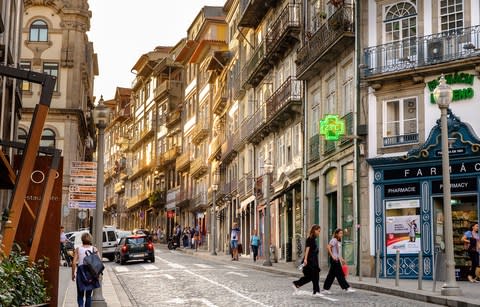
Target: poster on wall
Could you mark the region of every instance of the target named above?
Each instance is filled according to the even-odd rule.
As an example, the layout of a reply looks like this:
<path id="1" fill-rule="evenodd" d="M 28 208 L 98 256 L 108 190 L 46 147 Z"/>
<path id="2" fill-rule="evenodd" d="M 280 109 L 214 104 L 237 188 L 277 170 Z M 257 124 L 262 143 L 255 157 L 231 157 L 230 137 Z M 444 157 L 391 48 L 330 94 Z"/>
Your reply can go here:
<path id="1" fill-rule="evenodd" d="M 420 221 L 420 215 L 405 215 L 403 216 L 390 216 L 386 218 L 386 242 L 387 254 L 395 254 L 398 249 L 401 254 L 414 253 L 418 253 L 421 248 Z"/>

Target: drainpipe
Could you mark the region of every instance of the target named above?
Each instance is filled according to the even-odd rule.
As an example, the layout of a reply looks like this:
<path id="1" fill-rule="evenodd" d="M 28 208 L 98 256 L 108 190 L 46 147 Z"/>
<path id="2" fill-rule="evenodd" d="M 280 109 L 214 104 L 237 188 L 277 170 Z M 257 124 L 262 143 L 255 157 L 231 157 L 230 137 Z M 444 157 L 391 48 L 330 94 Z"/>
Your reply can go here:
<path id="1" fill-rule="evenodd" d="M 357 253 L 356 258 L 357 262 L 356 269 L 356 273 L 360 281 L 362 280 L 361 271 L 361 246 L 360 242 L 361 236 L 361 215 L 359 179 L 360 179 L 359 147 L 358 126 L 360 122 L 360 77 L 361 41 L 359 37 L 361 33 L 360 24 L 360 1 L 354 1 L 354 7 L 355 39 L 355 84 L 356 94 L 354 108 L 354 168 L 355 172 L 354 187 L 355 202 L 356 208 L 356 245 Z"/>
<path id="2" fill-rule="evenodd" d="M 307 86 L 307 81 L 303 81 L 303 117 L 303 127 L 302 131 L 303 137 L 303 152 L 302 183 L 302 187 L 301 185 L 302 193 L 303 218 L 302 233 L 302 238 L 306 237 L 307 228 L 308 204 L 308 197 L 307 193 L 308 191 L 307 187 L 308 181 L 307 163 L 308 159 L 308 126 L 308 122 L 307 118 L 308 114 L 307 97 L 308 97 Z M 303 22 L 304 32 L 307 25 L 307 7 L 305 4 L 303 7 Z"/>
<path id="3" fill-rule="evenodd" d="M 5 15 L 6 20 L 4 27 L 4 40 L 3 38 L 4 46 L 3 65 L 6 66 L 8 65 L 8 53 L 10 46 L 9 41 L 10 43 L 10 27 L 11 23 L 9 19 L 14 18 L 8 14 L 10 14 L 11 6 L 11 1 L 7 1 L 5 10 L 6 14 Z M 5 115 L 6 95 L 7 76 L 2 76 L 2 93 L 1 102 L 2 102 L 0 114 Z M 3 123 L 0 127 L 0 138 L 3 137 L 4 131 L 4 127 Z M 14 157 L 10 156 L 10 163 L 13 163 L 13 158 Z"/>

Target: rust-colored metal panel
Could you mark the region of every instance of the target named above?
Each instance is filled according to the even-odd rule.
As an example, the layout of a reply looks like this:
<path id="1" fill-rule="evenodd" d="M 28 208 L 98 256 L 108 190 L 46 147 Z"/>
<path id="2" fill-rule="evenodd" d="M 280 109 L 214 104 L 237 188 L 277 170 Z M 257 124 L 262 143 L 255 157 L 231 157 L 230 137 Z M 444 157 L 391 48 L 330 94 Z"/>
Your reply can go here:
<path id="1" fill-rule="evenodd" d="M 59 245 L 62 201 L 63 161 L 61 156 L 56 176 L 45 219 L 43 230 L 36 255 L 37 260 L 45 257 L 49 259 L 49 265 L 45 273 L 45 277 L 48 282 L 50 301 L 50 306 L 57 306 L 58 297 L 58 280 L 59 276 L 60 252 Z M 49 156 L 37 156 L 34 164 L 33 171 L 29 174 L 30 180 L 25 199 L 36 216 L 38 216 L 42 197 L 53 157 Z M 23 210 L 20 218 L 18 230 L 15 237 L 15 242 L 19 243 L 22 248 L 28 255 L 30 252 L 30 248 L 36 221 L 26 210 Z M 21 160 L 21 156 L 16 156 L 14 164 L 17 169 Z"/>

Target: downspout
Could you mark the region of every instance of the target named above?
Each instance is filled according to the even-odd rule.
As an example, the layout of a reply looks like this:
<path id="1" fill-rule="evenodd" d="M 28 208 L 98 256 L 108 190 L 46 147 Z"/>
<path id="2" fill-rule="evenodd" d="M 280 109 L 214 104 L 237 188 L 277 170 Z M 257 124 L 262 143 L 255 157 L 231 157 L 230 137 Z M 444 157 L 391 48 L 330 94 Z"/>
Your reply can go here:
<path id="1" fill-rule="evenodd" d="M 302 190 L 303 219 L 302 232 L 302 238 L 305 238 L 307 234 L 307 226 L 308 218 L 307 220 L 308 212 L 308 205 L 307 186 L 308 182 L 307 161 L 308 157 L 307 150 L 308 143 L 307 139 L 308 131 L 308 122 L 307 118 L 308 114 L 307 99 L 307 82 L 303 80 L 303 127 L 302 131 L 303 137 L 303 151 L 302 184 L 301 188 Z M 307 7 L 305 4 L 303 7 L 303 18 L 304 32 L 307 25 Z M 303 39 L 302 42 L 303 45 Z"/>
<path id="2" fill-rule="evenodd" d="M 10 16 L 11 6 L 11 1 L 7 1 L 6 7 L 4 12 L 6 12 L 5 17 L 9 19 L 5 21 L 4 38 L 4 57 L 2 62 L 4 66 L 8 66 L 8 53 L 10 46 L 9 47 L 10 35 L 10 19 L 13 16 Z M 1 109 L 0 113 L 3 119 L 5 113 L 6 97 L 6 89 L 7 77 L 3 75 L 2 80 L 2 96 L 1 100 L 2 102 Z M 3 138 L 4 130 L 4 126 L 0 124 L 0 138 Z M 13 163 L 13 158 L 14 157 L 10 156 L 10 163 Z M 0 121 L 3 122 L 3 120 Z"/>
<path id="3" fill-rule="evenodd" d="M 361 51 L 360 36 L 361 32 L 360 27 L 360 1 L 354 1 L 354 10 L 355 18 L 354 16 L 355 30 L 355 62 L 354 60 L 355 68 L 355 84 L 356 82 L 355 91 L 354 118 L 354 168 L 355 172 L 354 187 L 355 202 L 356 208 L 356 237 L 357 253 L 356 258 L 357 262 L 356 269 L 356 273 L 360 281 L 362 280 L 361 271 L 361 252 L 360 250 L 361 246 L 360 242 L 361 236 L 361 217 L 360 194 L 359 181 L 360 177 L 359 148 L 358 126 L 360 122 L 360 69 Z"/>
<path id="4" fill-rule="evenodd" d="M 15 140 L 17 135 L 17 131 L 16 126 L 17 122 L 15 108 L 17 103 L 16 96 L 17 82 L 23 82 L 16 79 L 13 79 L 13 94 L 11 106 L 11 113 L 10 138 L 11 140 Z M 21 42 L 22 35 L 21 26 L 22 28 L 23 10 L 23 0 L 17 0 L 16 9 L 16 17 L 15 33 L 19 43 Z M 14 44 L 14 65 L 19 66 L 20 57 L 21 51 L 20 44 Z M 13 147 L 9 147 L 9 156 L 13 158 Z M 19 103 L 21 104 L 21 100 Z"/>

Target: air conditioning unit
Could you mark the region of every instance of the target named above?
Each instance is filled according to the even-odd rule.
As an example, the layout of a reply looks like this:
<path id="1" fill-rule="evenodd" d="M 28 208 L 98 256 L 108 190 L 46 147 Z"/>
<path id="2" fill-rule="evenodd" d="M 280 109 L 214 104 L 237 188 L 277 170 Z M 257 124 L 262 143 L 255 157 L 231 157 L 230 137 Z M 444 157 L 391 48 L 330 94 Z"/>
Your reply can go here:
<path id="1" fill-rule="evenodd" d="M 444 52 L 443 45 L 443 41 L 441 40 L 435 40 L 427 43 L 427 60 L 428 62 L 437 61 L 441 60 L 443 57 L 443 50 Z"/>

